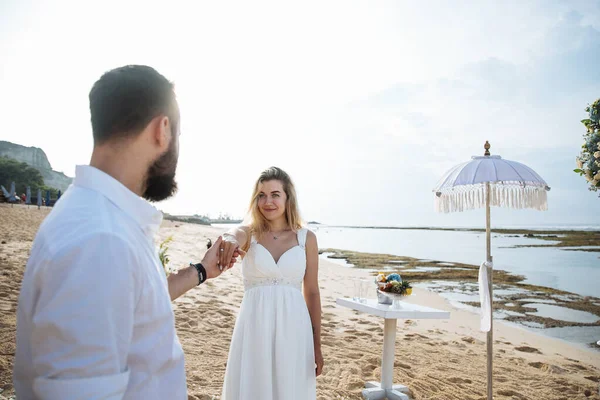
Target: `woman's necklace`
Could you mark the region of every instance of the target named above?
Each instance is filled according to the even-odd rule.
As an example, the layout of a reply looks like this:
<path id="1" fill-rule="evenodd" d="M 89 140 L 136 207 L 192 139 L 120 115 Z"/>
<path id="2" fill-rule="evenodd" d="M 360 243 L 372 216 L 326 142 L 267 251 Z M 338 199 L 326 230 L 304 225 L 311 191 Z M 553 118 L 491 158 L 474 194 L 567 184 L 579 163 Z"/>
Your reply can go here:
<path id="1" fill-rule="evenodd" d="M 283 230 L 277 233 L 270 231 L 271 235 L 272 235 L 274 240 L 276 240 L 280 237 L 282 233 L 289 231 L 289 229 L 284 229 L 286 230 Z"/>

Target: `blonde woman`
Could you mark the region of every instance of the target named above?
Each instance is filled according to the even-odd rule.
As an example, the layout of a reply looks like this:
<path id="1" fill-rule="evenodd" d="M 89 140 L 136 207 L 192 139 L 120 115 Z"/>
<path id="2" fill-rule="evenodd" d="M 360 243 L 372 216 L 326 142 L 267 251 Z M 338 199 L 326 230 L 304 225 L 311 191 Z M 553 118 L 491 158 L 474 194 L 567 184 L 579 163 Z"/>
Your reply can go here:
<path id="1" fill-rule="evenodd" d="M 321 308 L 318 281 L 318 248 L 315 234 L 302 226 L 293 183 L 287 173 L 276 167 L 272 167 L 261 173 L 255 185 L 249 208 L 250 222 L 226 233 L 221 246 L 221 265 L 227 265 L 227 256 L 239 248 L 247 251 L 242 264 L 245 292 L 232 337 L 223 390 L 223 400 L 304 400 L 316 398 L 316 376 L 321 374 L 323 366 L 320 337 L 321 319 Z"/>

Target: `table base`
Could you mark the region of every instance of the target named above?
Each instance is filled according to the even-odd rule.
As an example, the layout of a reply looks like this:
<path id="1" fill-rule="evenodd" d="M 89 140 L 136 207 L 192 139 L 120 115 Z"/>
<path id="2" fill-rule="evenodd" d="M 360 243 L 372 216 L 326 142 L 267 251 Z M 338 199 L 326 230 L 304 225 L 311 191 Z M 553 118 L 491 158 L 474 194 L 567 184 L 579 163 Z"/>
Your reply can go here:
<path id="1" fill-rule="evenodd" d="M 403 385 L 395 385 L 390 389 L 382 389 L 380 383 L 371 381 L 365 384 L 366 390 L 365 388 L 362 392 L 363 399 L 372 400 L 381 400 L 385 399 L 392 400 L 409 400 L 409 397 L 404 393 L 408 393 L 409 389 Z"/>

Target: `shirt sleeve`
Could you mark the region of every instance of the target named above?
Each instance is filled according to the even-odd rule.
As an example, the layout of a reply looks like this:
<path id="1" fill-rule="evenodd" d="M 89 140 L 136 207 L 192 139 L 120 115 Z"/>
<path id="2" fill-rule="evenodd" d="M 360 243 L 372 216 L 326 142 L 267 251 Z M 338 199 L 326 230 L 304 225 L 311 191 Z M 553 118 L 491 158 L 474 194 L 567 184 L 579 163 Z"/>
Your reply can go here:
<path id="1" fill-rule="evenodd" d="M 31 346 L 33 365 L 36 377 L 33 384 L 34 393 L 38 399 L 121 399 L 127 388 L 129 376 L 127 358 L 132 338 L 136 295 L 135 274 L 137 261 L 132 246 L 124 239 L 109 233 L 91 234 L 60 250 L 45 262 L 34 282 L 38 296 L 34 306 L 32 318 Z"/>

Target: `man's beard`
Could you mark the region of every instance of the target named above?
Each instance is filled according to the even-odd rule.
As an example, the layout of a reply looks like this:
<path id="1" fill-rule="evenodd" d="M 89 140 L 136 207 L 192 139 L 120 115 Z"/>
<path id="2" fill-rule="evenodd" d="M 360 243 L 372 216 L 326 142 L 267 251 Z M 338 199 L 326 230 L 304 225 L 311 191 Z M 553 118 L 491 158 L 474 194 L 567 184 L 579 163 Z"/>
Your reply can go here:
<path id="1" fill-rule="evenodd" d="M 177 183 L 175 180 L 175 175 L 177 164 L 178 155 L 173 140 L 167 152 L 160 156 L 150 167 L 147 174 L 145 189 L 143 196 L 147 201 L 158 202 L 164 200 L 174 195 L 177 190 Z"/>

